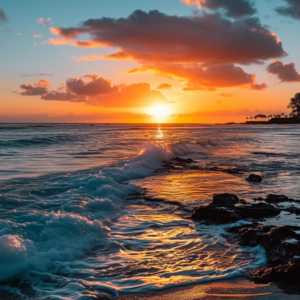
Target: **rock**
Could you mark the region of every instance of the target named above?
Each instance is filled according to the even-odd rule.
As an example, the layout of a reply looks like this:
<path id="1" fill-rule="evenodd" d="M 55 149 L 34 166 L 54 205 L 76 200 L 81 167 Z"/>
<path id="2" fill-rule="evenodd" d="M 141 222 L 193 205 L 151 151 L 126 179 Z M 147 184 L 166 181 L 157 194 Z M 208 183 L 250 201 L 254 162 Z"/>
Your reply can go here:
<path id="1" fill-rule="evenodd" d="M 191 217 L 192 220 L 197 221 L 203 221 L 216 223 L 221 224 L 232 223 L 237 222 L 239 218 L 232 212 L 223 209 L 212 207 L 197 207 L 199 208 L 195 208 Z"/>
<path id="2" fill-rule="evenodd" d="M 215 223 L 222 224 L 233 222 L 243 219 L 262 219 L 268 217 L 274 217 L 280 214 L 280 209 L 275 207 L 271 204 L 261 203 L 249 205 L 237 206 L 236 208 L 235 204 L 240 203 L 244 203 L 245 201 L 241 201 L 236 195 L 232 194 L 224 193 L 226 194 L 217 194 L 213 196 L 213 201 L 206 207 L 202 206 L 195 208 L 191 217 L 195 221 L 202 221 L 211 222 Z"/>
<path id="3" fill-rule="evenodd" d="M 209 203 L 210 206 L 225 207 L 232 207 L 239 202 L 239 198 L 236 195 L 228 193 L 223 193 L 221 194 L 214 194 L 213 197 L 213 201 L 210 205 Z"/>
<path id="4" fill-rule="evenodd" d="M 193 162 L 194 162 L 194 160 L 190 158 L 184 159 L 186 158 L 176 157 L 172 159 L 172 161 L 182 164 L 189 164 Z"/>
<path id="5" fill-rule="evenodd" d="M 293 202 L 293 200 L 284 195 L 278 195 L 270 194 L 266 197 L 265 201 L 268 203 L 275 203 L 286 202 L 290 202 L 292 200 Z"/>
<path id="6" fill-rule="evenodd" d="M 260 182 L 258 183 L 262 182 L 262 177 L 258 175 L 252 174 L 247 178 L 246 179 L 247 181 L 252 182 Z"/>
<path id="7" fill-rule="evenodd" d="M 279 265 L 275 267 L 264 267 L 258 268 L 254 270 L 250 273 L 250 275 L 252 279 L 255 283 L 263 283 L 261 284 L 272 282 L 286 282 L 289 284 L 295 284 L 299 285 L 300 283 L 300 276 L 299 278 L 300 270 L 300 258 L 295 258 L 297 259 L 293 259 L 290 263 L 284 264 Z"/>
<path id="8" fill-rule="evenodd" d="M 237 234 L 239 239 L 239 244 L 243 246 L 253 246 L 261 245 L 265 250 L 268 261 L 267 266 L 258 268 L 251 271 L 250 275 L 254 282 L 259 283 L 280 282 L 295 283 L 300 284 L 300 236 L 293 230 L 299 230 L 299 227 L 285 226 L 270 226 L 254 224 L 252 225 L 246 225 L 228 229 L 228 232 L 233 232 Z M 289 239 L 294 239 L 294 241 Z"/>

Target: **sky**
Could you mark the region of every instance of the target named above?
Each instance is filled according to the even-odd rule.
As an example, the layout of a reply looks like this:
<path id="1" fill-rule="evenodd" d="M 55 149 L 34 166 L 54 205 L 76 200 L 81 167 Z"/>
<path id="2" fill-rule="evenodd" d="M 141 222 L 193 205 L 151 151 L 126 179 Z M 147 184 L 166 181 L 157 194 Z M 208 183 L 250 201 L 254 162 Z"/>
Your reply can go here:
<path id="1" fill-rule="evenodd" d="M 0 0 L 0 122 L 63 123 L 75 122 L 208 123 L 243 122 L 247 117 L 263 114 L 289 113 L 287 106 L 291 97 L 300 90 L 300 41 L 299 37 L 300 21 L 300 0 L 109 0 L 66 0 L 62 1 L 30 0 Z"/>

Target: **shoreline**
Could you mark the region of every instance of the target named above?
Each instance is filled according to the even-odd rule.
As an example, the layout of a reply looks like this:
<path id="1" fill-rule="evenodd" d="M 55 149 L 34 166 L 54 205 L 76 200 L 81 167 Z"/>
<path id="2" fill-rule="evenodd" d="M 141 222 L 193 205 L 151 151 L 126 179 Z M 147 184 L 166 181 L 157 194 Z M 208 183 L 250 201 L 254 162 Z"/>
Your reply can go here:
<path id="1" fill-rule="evenodd" d="M 141 293 L 120 293 L 117 300 L 169 300 L 174 299 L 187 300 L 210 299 L 263 299 L 265 300 L 270 299 L 274 300 L 285 299 L 300 299 L 300 294 L 295 292 L 291 288 L 281 287 L 277 284 L 273 283 L 269 284 L 255 284 L 246 276 L 240 276 L 231 279 L 227 279 L 196 284 L 182 285 L 157 291 Z"/>

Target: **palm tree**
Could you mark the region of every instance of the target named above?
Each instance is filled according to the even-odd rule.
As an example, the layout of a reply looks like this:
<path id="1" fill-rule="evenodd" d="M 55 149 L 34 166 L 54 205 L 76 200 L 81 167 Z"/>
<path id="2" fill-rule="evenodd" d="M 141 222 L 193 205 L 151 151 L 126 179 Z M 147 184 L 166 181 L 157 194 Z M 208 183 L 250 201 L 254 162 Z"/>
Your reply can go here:
<path id="1" fill-rule="evenodd" d="M 287 108 L 291 108 L 292 110 L 291 114 L 290 112 L 290 117 L 295 117 L 299 118 L 300 116 L 300 93 L 296 93 L 293 99 L 292 97 L 290 100 L 289 106 L 288 104 Z"/>

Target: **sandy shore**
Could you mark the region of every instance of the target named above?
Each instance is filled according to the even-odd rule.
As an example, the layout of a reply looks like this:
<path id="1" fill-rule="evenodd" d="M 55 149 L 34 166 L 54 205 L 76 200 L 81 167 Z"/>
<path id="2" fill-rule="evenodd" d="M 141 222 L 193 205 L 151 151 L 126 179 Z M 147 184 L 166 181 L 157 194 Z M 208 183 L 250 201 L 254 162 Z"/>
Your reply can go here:
<path id="1" fill-rule="evenodd" d="M 291 299 L 300 299 L 300 295 L 295 293 L 292 289 L 284 291 L 275 284 L 262 284 L 258 285 L 253 283 L 246 277 L 239 277 L 233 279 L 200 284 L 176 287 L 157 292 L 136 294 L 127 294 L 123 293 L 116 299 L 121 300 L 176 300 L 186 300 L 209 299 L 259 299 L 263 300 L 270 299 L 274 300 Z"/>

